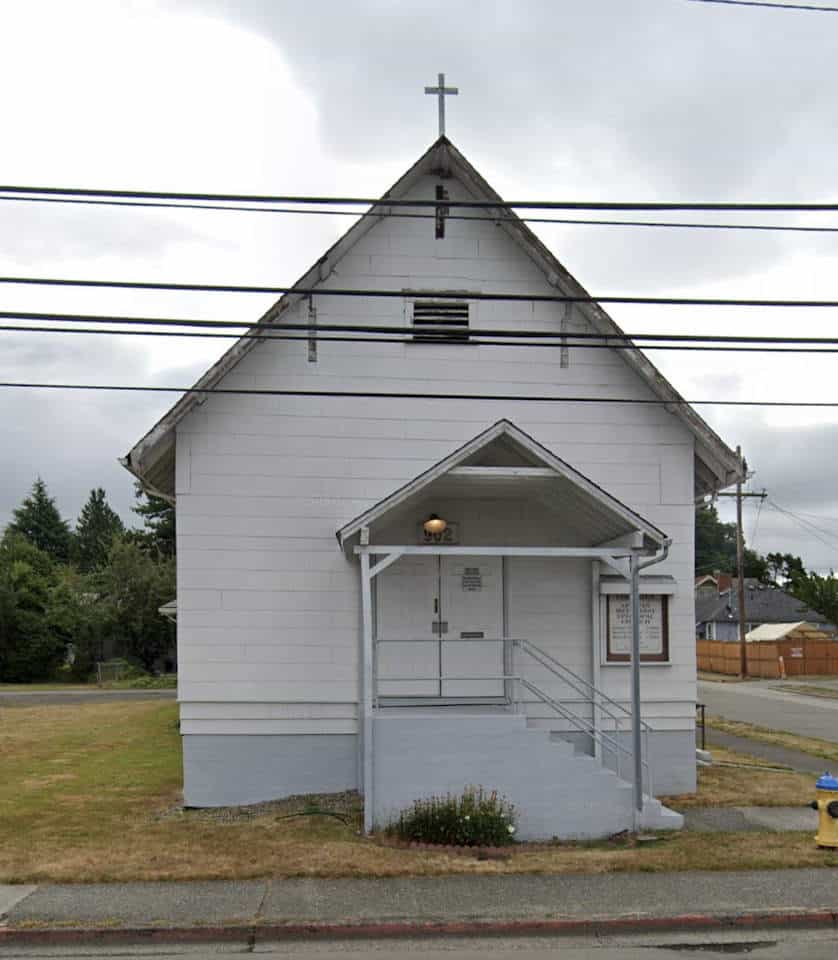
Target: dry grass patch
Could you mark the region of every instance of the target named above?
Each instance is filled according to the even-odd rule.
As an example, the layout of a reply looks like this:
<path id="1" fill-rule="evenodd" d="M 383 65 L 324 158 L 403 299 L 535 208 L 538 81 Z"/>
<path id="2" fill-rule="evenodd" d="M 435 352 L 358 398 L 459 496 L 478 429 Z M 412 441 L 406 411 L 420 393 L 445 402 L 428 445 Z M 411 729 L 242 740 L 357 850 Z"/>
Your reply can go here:
<path id="1" fill-rule="evenodd" d="M 838 699 L 838 690 L 831 688 L 813 684 L 801 683 L 784 684 L 779 689 L 799 694 L 824 698 L 829 699 Z"/>
<path id="2" fill-rule="evenodd" d="M 662 798 L 665 804 L 679 810 L 710 806 L 796 806 L 806 804 L 814 795 L 815 776 L 799 773 L 787 769 L 768 767 L 764 760 L 713 746 L 711 752 L 714 762 L 711 766 L 698 768 L 698 792 L 693 795 L 684 795 Z"/>
<path id="3" fill-rule="evenodd" d="M 705 721 L 708 728 L 784 747 L 833 761 L 838 761 L 838 743 L 820 739 L 807 737 L 737 721 L 732 721 L 709 715 Z"/>
<path id="4" fill-rule="evenodd" d="M 597 843 L 514 848 L 508 861 L 483 861 L 444 852 L 390 849 L 360 835 L 358 799 L 346 794 L 329 809 L 329 798 L 302 798 L 233 811 L 184 811 L 178 806 L 181 772 L 176 703 L 121 702 L 0 710 L 0 760 L 4 774 L 0 787 L 0 882 L 84 882 L 231 879 L 271 876 L 368 877 L 492 874 L 751 869 L 796 866 L 838 866 L 838 853 L 817 850 L 809 834 L 784 834 L 782 843 L 766 842 L 766 834 L 673 834 L 652 845 L 637 845 L 630 836 Z M 767 779 L 773 798 L 792 796 L 789 775 L 718 767 L 701 770 L 699 802 L 756 802 L 756 778 Z M 311 811 L 310 804 L 342 814 L 340 819 Z M 811 791 L 811 784 L 802 793 L 804 803 Z M 785 782 L 789 794 L 778 793 Z"/>

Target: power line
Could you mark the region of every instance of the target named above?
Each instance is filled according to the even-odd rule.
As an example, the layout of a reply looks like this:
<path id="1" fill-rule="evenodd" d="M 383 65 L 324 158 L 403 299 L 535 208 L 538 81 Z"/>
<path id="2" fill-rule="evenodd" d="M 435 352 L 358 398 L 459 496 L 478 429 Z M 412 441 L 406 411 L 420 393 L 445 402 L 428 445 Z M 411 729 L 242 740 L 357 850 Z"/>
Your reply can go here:
<path id="1" fill-rule="evenodd" d="M 369 216 L 381 218 L 436 220 L 436 213 L 386 212 L 382 210 L 364 214 L 357 211 L 261 206 L 248 206 L 237 204 L 208 204 L 179 202 L 104 200 L 62 197 L 14 196 L 0 196 L 0 201 L 138 208 L 196 210 L 299 215 L 360 217 Z M 838 233 L 838 227 L 766 224 L 712 223 L 661 221 L 585 219 L 538 217 L 517 217 L 518 222 L 540 224 L 616 227 L 672 228 L 677 229 L 764 231 L 815 233 Z M 448 213 L 446 220 L 479 222 L 483 223 L 490 222 L 492 218 Z"/>
<path id="2" fill-rule="evenodd" d="M 147 317 L 14 311 L 0 311 L 0 319 L 40 320 L 50 322 L 63 322 L 142 326 L 220 328 L 270 333 L 277 332 L 300 332 L 308 337 L 322 333 L 351 333 L 378 336 L 385 334 L 411 338 L 408 342 L 417 334 L 417 328 L 410 325 L 343 323 L 319 323 L 314 328 L 308 323 L 283 322 L 276 324 L 254 322 L 162 317 Z M 794 337 L 790 336 L 651 333 L 626 333 L 572 332 L 552 330 L 489 328 L 468 328 L 469 337 L 485 337 L 503 340 L 543 340 L 571 346 L 580 346 L 586 342 L 601 343 L 606 346 L 623 345 L 634 347 L 635 341 L 644 343 L 656 341 L 678 343 L 759 344 L 778 348 L 790 344 L 825 347 L 838 345 L 838 337 Z M 454 345 L 468 345 L 473 340 L 454 341 Z M 447 342 L 441 337 L 430 342 Z M 33 329 L 54 330 L 53 326 Z M 105 333 L 123 332 L 109 330 Z"/>
<path id="3" fill-rule="evenodd" d="M 448 291 L 418 290 L 413 291 L 315 287 L 169 283 L 146 281 L 86 280 L 59 278 L 8 277 L 0 277 L 0 284 L 79 287 L 84 288 L 129 289 L 182 292 L 215 292 L 245 294 L 280 295 L 292 294 L 300 296 L 368 297 L 415 300 L 440 300 L 540 303 L 576 303 L 675 306 L 787 308 L 838 308 L 838 300 L 809 300 L 675 297 L 651 297 L 612 295 L 525 294 L 484 292 L 456 293 Z"/>
<path id="4" fill-rule="evenodd" d="M 184 330 L 107 329 L 97 328 L 0 325 L 0 332 L 48 334 L 79 334 L 86 335 L 200 338 L 234 340 L 243 335 L 236 332 L 215 332 Z M 830 355 L 838 353 L 838 347 L 821 346 L 801 347 L 706 344 L 700 342 L 703 338 L 695 337 L 696 343 L 643 343 L 644 351 L 749 352 L 768 354 L 821 354 Z M 569 334 L 567 343 L 550 341 L 545 343 L 516 340 L 496 340 L 481 338 L 447 345 L 463 345 L 545 348 L 611 349 L 622 350 L 638 349 L 635 344 L 621 341 L 602 343 L 586 341 L 574 342 L 574 337 L 583 335 Z M 410 337 L 357 335 L 349 336 L 333 336 L 311 331 L 307 334 L 255 333 L 253 339 L 308 342 L 377 343 L 410 344 L 416 342 Z M 636 335 L 627 335 L 627 339 L 636 339 Z M 657 335 L 649 335 L 653 339 L 658 339 Z"/>
<path id="5" fill-rule="evenodd" d="M 12 382 L 0 382 L 0 389 L 21 389 L 162 393 L 205 396 L 214 395 L 275 396 L 350 399 L 386 399 L 478 401 L 557 403 L 613 404 L 652 406 L 720 406 L 786 408 L 838 408 L 838 401 L 710 400 L 573 396 L 549 396 L 381 391 L 299 390 L 287 389 L 171 387 L 131 385 Z"/>
<path id="6" fill-rule="evenodd" d="M 805 4 L 801 4 L 782 2 L 769 2 L 769 0 L 692 0 L 692 2 L 712 3 L 726 5 L 766 8 L 787 9 L 794 10 L 838 13 L 838 7 L 828 7 Z"/>
<path id="7" fill-rule="evenodd" d="M 363 197 L 251 194 L 235 193 L 209 193 L 89 188 L 0 185 L 0 193 L 53 196 L 68 196 L 220 203 L 285 204 L 312 206 L 352 206 L 398 208 L 436 208 L 442 205 L 449 208 L 497 210 L 529 209 L 546 210 L 654 210 L 691 211 L 763 211 L 786 212 L 838 212 L 838 203 L 689 202 L 641 201 L 590 201 L 502 200 L 482 201 L 447 199 L 441 204 L 437 199 L 397 199 L 385 197 Z"/>
<path id="8" fill-rule="evenodd" d="M 787 517 L 800 528 L 807 532 L 824 545 L 833 550 L 838 546 L 838 538 L 833 534 L 821 530 L 816 526 L 805 521 L 789 510 L 781 507 L 774 502 L 769 500 L 769 505 L 781 514 Z M 832 538 L 832 541 L 825 539 L 825 536 Z"/>

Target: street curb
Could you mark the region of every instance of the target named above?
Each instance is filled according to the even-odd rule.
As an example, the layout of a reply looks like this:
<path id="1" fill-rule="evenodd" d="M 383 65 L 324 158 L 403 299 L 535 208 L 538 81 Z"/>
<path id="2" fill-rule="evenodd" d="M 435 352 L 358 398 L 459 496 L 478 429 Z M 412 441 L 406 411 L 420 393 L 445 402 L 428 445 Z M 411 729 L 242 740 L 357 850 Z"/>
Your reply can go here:
<path id="1" fill-rule="evenodd" d="M 687 914 L 664 917 L 639 916 L 592 919 L 530 919 L 487 921 L 476 920 L 446 921 L 397 921 L 373 922 L 246 924 L 239 926 L 151 927 L 26 928 L 0 927 L 0 945 L 46 945 L 140 943 L 186 943 L 239 942 L 251 947 L 257 943 L 290 940 L 327 939 L 383 939 L 472 936 L 584 936 L 692 931 L 731 931 L 772 928 L 838 928 L 838 913 L 830 910 L 771 911 L 732 914 Z"/>

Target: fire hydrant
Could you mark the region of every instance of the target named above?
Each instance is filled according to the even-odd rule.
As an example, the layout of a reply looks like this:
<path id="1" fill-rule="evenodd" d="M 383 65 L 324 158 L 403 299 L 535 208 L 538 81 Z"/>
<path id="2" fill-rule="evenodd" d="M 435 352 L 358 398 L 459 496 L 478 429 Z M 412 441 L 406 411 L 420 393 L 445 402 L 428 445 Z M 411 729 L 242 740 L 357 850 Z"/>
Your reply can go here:
<path id="1" fill-rule="evenodd" d="M 838 848 L 838 779 L 827 772 L 816 782 L 816 793 L 817 799 L 811 802 L 810 806 L 819 812 L 819 823 L 818 832 L 815 837 L 817 845 L 822 848 Z"/>

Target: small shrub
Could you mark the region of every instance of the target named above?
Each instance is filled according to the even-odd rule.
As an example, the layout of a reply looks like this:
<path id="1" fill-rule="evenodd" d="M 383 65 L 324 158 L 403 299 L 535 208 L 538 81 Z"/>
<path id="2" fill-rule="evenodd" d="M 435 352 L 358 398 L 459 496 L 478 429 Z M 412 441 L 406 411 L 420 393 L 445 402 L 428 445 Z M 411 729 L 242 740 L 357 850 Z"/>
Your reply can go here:
<path id="1" fill-rule="evenodd" d="M 432 797 L 415 801 L 410 808 L 401 812 L 397 820 L 389 825 L 386 832 L 407 841 L 462 846 L 503 846 L 514 842 L 515 826 L 515 814 L 513 805 L 495 791 L 487 792 L 481 787 L 466 787 L 461 796 Z"/>

